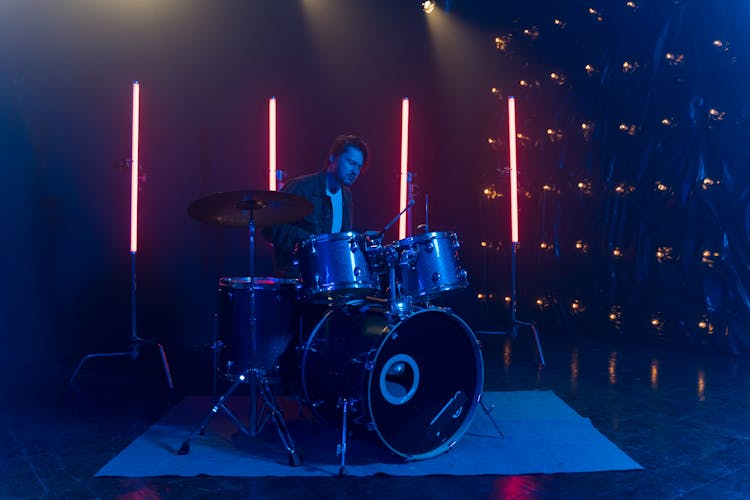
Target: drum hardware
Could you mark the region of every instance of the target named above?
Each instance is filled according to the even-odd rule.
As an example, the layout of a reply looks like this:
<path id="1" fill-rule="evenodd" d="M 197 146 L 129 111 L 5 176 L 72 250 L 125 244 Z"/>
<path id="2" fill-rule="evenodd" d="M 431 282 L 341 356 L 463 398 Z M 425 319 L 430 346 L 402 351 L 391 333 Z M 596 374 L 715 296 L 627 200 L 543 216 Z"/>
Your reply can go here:
<path id="1" fill-rule="evenodd" d="M 230 374 L 233 378 L 233 383 L 225 393 L 216 400 L 198 427 L 194 429 L 178 450 L 178 454 L 183 455 L 189 453 L 190 443 L 196 432 L 203 433 L 210 419 L 221 410 L 243 433 L 251 437 L 257 436 L 259 432 L 258 419 L 258 392 L 263 399 L 265 411 L 269 409 L 279 437 L 288 455 L 289 465 L 295 466 L 301 463 L 279 405 L 271 391 L 265 368 L 258 365 L 257 357 L 258 352 L 256 305 L 256 282 L 254 265 L 255 257 L 255 235 L 256 225 L 261 226 L 288 223 L 302 218 L 312 211 L 312 204 L 304 198 L 286 193 L 271 191 L 251 191 L 247 190 L 212 194 L 193 202 L 188 209 L 188 213 L 194 218 L 202 222 L 228 227 L 248 227 L 250 272 L 249 285 L 249 361 L 239 374 Z M 242 383 L 248 383 L 250 390 L 249 426 L 245 426 L 226 406 L 225 402 Z"/>
<path id="2" fill-rule="evenodd" d="M 349 400 L 346 398 L 339 398 L 338 405 L 342 410 L 342 420 L 341 441 L 337 446 L 337 454 L 340 458 L 340 466 L 338 474 L 339 477 L 345 477 L 346 475 L 345 461 L 347 448 L 347 416 L 349 408 Z"/>
<path id="3" fill-rule="evenodd" d="M 494 418 L 491 414 L 491 411 L 494 410 L 494 405 L 487 406 L 484 402 L 483 396 L 479 401 L 479 403 L 485 414 L 490 420 L 493 426 L 498 433 L 502 440 L 504 439 L 504 435 L 502 431 Z"/>

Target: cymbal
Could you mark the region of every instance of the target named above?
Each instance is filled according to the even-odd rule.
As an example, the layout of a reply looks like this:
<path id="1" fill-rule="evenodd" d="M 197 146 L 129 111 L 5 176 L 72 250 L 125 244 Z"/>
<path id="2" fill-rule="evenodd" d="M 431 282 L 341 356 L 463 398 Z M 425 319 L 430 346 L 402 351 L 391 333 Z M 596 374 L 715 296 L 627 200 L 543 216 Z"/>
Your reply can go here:
<path id="1" fill-rule="evenodd" d="M 292 222 L 303 218 L 313 210 L 312 203 L 301 196 L 275 191 L 249 190 L 236 191 L 215 193 L 196 200 L 189 205 L 188 212 L 190 216 L 202 222 L 229 227 L 242 227 L 248 225 L 252 214 L 255 226 L 261 227 Z"/>

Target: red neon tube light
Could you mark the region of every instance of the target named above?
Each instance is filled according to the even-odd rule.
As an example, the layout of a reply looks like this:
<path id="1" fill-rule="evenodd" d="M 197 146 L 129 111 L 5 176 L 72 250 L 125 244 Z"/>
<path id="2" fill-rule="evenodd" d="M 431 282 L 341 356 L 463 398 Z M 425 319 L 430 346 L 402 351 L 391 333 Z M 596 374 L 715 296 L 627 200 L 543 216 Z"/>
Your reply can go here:
<path id="1" fill-rule="evenodd" d="M 130 252 L 134 255 L 137 251 L 137 233 L 138 211 L 138 193 L 139 171 L 139 84 L 137 80 L 133 84 L 132 117 L 131 150 L 131 223 Z"/>
<path id="2" fill-rule="evenodd" d="M 408 98 L 403 98 L 402 103 L 401 143 L 400 183 L 400 211 L 405 210 L 407 206 L 408 176 L 408 136 L 409 114 L 409 103 Z M 411 215 L 407 213 L 399 219 L 399 240 L 406 238 L 407 217 Z"/>
<path id="3" fill-rule="evenodd" d="M 510 169 L 510 189 L 511 211 L 511 235 L 513 243 L 519 243 L 518 218 L 518 204 L 517 191 L 518 187 L 517 180 L 517 158 L 516 143 L 517 139 L 516 132 L 515 98 L 511 96 L 508 99 L 509 133 Z"/>
<path id="4" fill-rule="evenodd" d="M 273 191 L 277 191 L 277 177 L 276 134 L 276 101 L 275 97 L 269 98 L 269 190 Z"/>

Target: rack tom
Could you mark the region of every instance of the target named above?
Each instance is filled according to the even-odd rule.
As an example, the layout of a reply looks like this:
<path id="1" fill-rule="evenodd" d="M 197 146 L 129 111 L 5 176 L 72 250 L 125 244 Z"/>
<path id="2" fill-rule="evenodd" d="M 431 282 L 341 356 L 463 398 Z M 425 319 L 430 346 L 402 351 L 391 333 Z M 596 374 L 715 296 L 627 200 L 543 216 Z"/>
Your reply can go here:
<path id="1" fill-rule="evenodd" d="M 398 268 L 397 277 L 401 295 L 419 299 L 428 300 L 449 291 L 466 288 L 468 284 L 467 272 L 462 266 L 459 259 L 458 250 L 460 246 L 456 233 L 450 232 L 431 232 L 420 235 L 414 236 L 397 241 L 393 244 L 398 251 Z"/>
<path id="2" fill-rule="evenodd" d="M 299 265 L 303 299 L 312 302 L 327 302 L 337 298 L 356 298 L 372 294 L 377 287 L 368 264 L 364 236 L 353 231 L 312 236 L 297 246 L 296 257 Z"/>

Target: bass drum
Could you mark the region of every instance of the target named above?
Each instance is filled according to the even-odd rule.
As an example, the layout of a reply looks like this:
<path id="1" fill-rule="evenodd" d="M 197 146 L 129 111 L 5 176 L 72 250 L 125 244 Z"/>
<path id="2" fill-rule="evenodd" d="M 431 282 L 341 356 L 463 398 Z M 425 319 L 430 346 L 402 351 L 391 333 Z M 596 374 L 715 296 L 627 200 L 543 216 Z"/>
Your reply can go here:
<path id="1" fill-rule="evenodd" d="M 358 308 L 352 306 L 330 310 L 314 329 L 305 346 L 301 366 L 302 386 L 306 400 L 318 416 L 331 423 L 340 418 L 339 399 L 346 398 L 353 403 L 350 412 L 352 422 L 375 432 L 384 445 L 396 454 L 411 460 L 430 458 L 450 449 L 468 428 L 475 414 L 483 387 L 483 362 L 477 339 L 466 323 L 452 313 L 436 308 L 423 309 L 400 321 L 390 322 L 388 313 L 381 308 L 366 306 Z"/>

